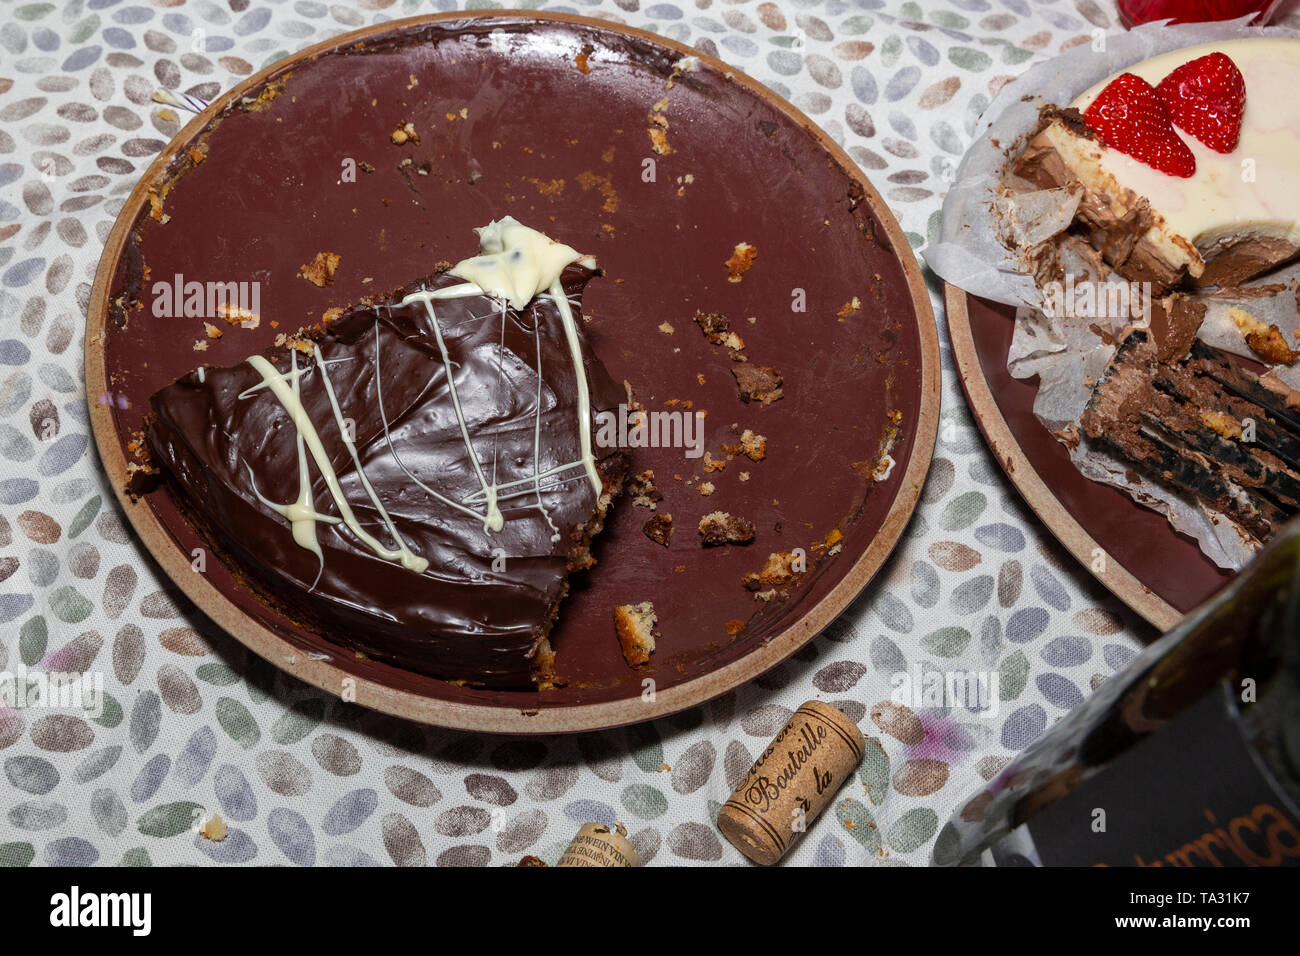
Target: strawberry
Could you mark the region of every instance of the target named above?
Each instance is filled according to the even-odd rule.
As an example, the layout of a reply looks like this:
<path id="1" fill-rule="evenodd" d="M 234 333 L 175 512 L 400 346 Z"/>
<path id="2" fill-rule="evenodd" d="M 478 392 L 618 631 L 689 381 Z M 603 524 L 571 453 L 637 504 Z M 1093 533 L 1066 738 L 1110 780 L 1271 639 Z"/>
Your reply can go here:
<path id="1" fill-rule="evenodd" d="M 1245 85 L 1241 72 L 1229 57 L 1222 53 L 1216 52 L 1190 61 L 1176 68 L 1158 84 L 1157 90 L 1173 123 L 1210 148 L 1221 153 L 1229 153 L 1236 147 L 1239 139 L 1245 102 Z"/>
<path id="2" fill-rule="evenodd" d="M 1186 144 L 1175 131 L 1162 99 L 1149 83 L 1132 73 L 1123 73 L 1105 87 L 1084 113 L 1085 122 L 1101 139 L 1104 144 L 1168 175 L 1186 178 L 1195 173 L 1195 158 Z"/>

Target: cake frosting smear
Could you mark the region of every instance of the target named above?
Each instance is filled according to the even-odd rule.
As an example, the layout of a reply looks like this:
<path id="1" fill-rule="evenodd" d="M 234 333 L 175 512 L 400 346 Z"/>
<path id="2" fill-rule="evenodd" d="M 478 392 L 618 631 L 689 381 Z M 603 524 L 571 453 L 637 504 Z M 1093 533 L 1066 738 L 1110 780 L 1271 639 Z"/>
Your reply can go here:
<path id="1" fill-rule="evenodd" d="M 1078 180 L 1087 190 L 1082 213 L 1097 229 L 1111 234 L 1116 267 L 1130 278 L 1170 288 L 1185 276 L 1199 285 L 1234 285 L 1294 256 L 1300 249 L 1300 39 L 1260 37 L 1208 44 L 1172 51 L 1134 65 L 1127 70 L 1154 87 L 1182 64 L 1213 53 L 1226 54 L 1241 72 L 1247 92 L 1238 145 L 1227 154 L 1213 150 L 1192 135 L 1181 136 L 1195 159 L 1195 172 L 1189 177 L 1170 175 L 1105 144 L 1080 122 L 1082 115 L 1119 74 L 1098 83 L 1048 120 L 1021 161 L 1021 170 L 1045 187 Z M 1136 239 L 1129 250 L 1124 232 Z"/>

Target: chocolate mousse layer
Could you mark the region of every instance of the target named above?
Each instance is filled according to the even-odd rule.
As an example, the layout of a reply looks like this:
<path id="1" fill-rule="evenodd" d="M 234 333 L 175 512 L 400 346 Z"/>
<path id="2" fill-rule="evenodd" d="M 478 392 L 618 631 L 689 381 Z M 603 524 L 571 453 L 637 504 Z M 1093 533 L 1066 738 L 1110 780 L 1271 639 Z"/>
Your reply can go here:
<path id="1" fill-rule="evenodd" d="M 424 674 L 486 687 L 517 688 L 550 681 L 548 634 L 573 572 L 594 564 L 589 546 L 621 488 L 628 462 L 618 449 L 594 447 L 585 459 L 580 426 L 585 413 L 594 436 L 596 415 L 617 412 L 624 393 L 589 349 L 579 313 L 581 294 L 593 271 L 578 263 L 565 268 L 560 279 L 573 312 L 589 403 L 584 401 L 561 311 L 548 295 L 537 296 L 521 311 L 483 294 L 401 303 L 411 293 L 462 286 L 466 280 L 440 272 L 377 301 L 348 308 L 317 340 L 289 344 L 234 366 L 201 368 L 154 394 L 147 439 L 152 456 L 216 555 L 265 599 L 342 649 Z M 305 430 L 317 436 L 326 469 L 298 441 Z M 290 414 L 297 401 L 309 425 Z M 297 398 L 284 392 L 297 380 Z"/>
<path id="2" fill-rule="evenodd" d="M 1206 264 L 1203 273 L 1192 282 L 1197 287 L 1234 287 L 1291 260 L 1300 252 L 1300 248 L 1286 239 L 1245 233 L 1238 235 L 1227 236 L 1208 245 L 1201 252 Z"/>
<path id="3" fill-rule="evenodd" d="M 1206 306 L 1204 302 L 1183 293 L 1174 293 L 1150 300 L 1151 314 L 1150 330 L 1157 348 L 1159 360 L 1164 363 L 1182 360 L 1188 356 L 1195 342 L 1206 312 Z"/>

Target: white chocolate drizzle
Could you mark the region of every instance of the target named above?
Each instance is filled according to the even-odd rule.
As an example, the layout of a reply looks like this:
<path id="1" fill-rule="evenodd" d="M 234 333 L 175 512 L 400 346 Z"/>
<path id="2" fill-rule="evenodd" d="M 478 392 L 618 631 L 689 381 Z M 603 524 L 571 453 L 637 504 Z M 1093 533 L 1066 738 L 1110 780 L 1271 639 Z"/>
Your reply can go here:
<path id="1" fill-rule="evenodd" d="M 360 525 L 344 493 L 317 431 L 300 399 L 299 378 L 301 374 L 297 367 L 296 349 L 291 349 L 294 386 L 291 390 L 284 377 L 265 357 L 256 354 L 247 359 L 288 413 L 297 431 L 300 472 L 300 499 L 292 504 L 276 507 L 292 524 L 295 542 L 322 557 L 314 528 L 318 515 L 311 500 L 304 447 L 309 451 L 338 509 L 343 523 L 374 553 L 387 560 L 400 562 L 406 569 L 421 573 L 429 566 L 427 560 L 412 553 L 400 536 L 365 475 L 358 458 L 320 356 L 319 348 L 314 348 L 314 354 L 333 409 L 340 432 L 357 468 L 360 480 L 398 545 L 396 550 L 387 548 Z"/>
<path id="2" fill-rule="evenodd" d="M 547 291 L 560 314 L 574 367 L 577 394 L 581 459 L 597 497 L 602 493 L 602 484 L 597 471 L 591 445 L 591 415 L 589 390 L 574 316 L 560 281 L 561 273 L 569 265 L 579 261 L 593 267 L 595 261 L 508 216 L 477 229 L 482 254 L 460 261 L 449 272 L 473 283 L 487 295 L 504 300 L 517 311 L 523 311 L 532 299 Z"/>
<path id="3" fill-rule="evenodd" d="M 438 295 L 442 292 L 453 293 L 464 287 L 454 286 L 444 290 L 424 290 L 410 294 L 400 301 L 403 306 L 418 302 L 423 304 L 443 360 L 448 390 L 469 460 L 484 493 L 486 508 L 484 519 L 484 531 L 500 531 L 505 524 L 497 503 L 495 482 L 489 483 L 483 472 L 482 467 L 475 452 L 456 389 L 453 365 L 433 305 L 435 299 L 453 297 L 449 295 Z"/>
<path id="4" fill-rule="evenodd" d="M 313 553 L 318 558 L 318 571 L 312 587 L 318 583 L 324 564 L 323 554 L 316 535 L 315 522 L 321 519 L 330 523 L 338 523 L 339 519 L 320 515 L 315 511 L 306 457 L 304 451 L 304 436 L 301 429 L 297 429 L 296 441 L 299 470 L 299 496 L 293 503 L 282 504 L 271 501 L 261 494 L 256 485 L 251 466 L 246 464 L 254 493 L 261 502 L 290 521 L 294 540 L 301 547 Z M 291 350 L 291 372 L 293 401 L 300 407 L 300 379 L 303 372 L 297 366 L 297 350 Z M 264 374 L 263 386 L 256 386 L 240 394 L 239 399 L 247 398 L 251 392 L 267 385 L 269 381 Z"/>

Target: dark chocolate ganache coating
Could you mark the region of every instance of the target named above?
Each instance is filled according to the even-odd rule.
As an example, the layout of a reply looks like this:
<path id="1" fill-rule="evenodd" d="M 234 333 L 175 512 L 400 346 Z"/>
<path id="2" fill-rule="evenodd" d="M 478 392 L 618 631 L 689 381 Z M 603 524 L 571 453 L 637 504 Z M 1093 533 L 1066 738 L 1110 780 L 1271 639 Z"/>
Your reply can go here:
<path id="1" fill-rule="evenodd" d="M 559 309 L 544 293 L 519 312 L 484 294 L 438 300 L 432 305 L 452 369 L 452 382 L 424 302 L 399 303 L 409 293 L 463 284 L 459 277 L 440 272 L 374 303 L 346 309 L 312 350 L 275 349 L 262 354 L 282 375 L 299 368 L 300 398 L 358 524 L 387 549 L 398 548 L 343 440 L 348 430 L 366 478 L 410 552 L 428 561 L 421 572 L 377 554 L 344 521 L 320 468 L 307 456 L 320 556 L 296 542 L 290 522 L 276 506 L 295 503 L 300 495 L 299 431 L 285 406 L 251 363 L 197 370 L 155 393 L 147 438 L 152 457 L 188 515 L 224 562 L 261 596 L 342 648 L 424 674 L 491 687 L 525 687 L 533 682 L 533 652 L 552 621 L 574 562 L 581 566 L 587 536 L 599 525 L 597 495 L 581 460 L 578 381 Z M 590 395 L 592 449 L 606 494 L 620 485 L 628 464 L 622 451 L 597 445 L 597 414 L 617 411 L 626 394 L 590 350 L 582 328 L 579 299 L 593 271 L 575 263 L 560 278 L 574 314 Z M 481 474 L 497 489 L 502 528 L 488 530 Z M 337 413 L 329 399 L 319 361 L 340 406 Z M 466 429 L 480 469 L 475 471 L 463 437 Z"/>

